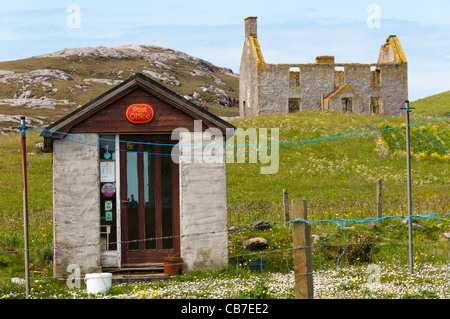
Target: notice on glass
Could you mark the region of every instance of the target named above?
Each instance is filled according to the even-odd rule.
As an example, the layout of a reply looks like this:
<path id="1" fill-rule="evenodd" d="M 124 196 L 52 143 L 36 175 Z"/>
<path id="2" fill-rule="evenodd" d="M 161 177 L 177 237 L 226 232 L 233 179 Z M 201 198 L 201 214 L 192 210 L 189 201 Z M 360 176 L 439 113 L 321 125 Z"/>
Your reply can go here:
<path id="1" fill-rule="evenodd" d="M 100 162 L 100 176 L 101 182 L 115 182 L 115 163 L 113 162 Z"/>

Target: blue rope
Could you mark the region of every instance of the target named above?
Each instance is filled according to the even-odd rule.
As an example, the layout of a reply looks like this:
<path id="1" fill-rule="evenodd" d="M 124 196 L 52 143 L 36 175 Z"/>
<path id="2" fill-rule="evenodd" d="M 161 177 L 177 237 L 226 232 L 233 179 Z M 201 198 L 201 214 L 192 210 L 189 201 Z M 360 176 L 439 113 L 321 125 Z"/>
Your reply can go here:
<path id="1" fill-rule="evenodd" d="M 297 222 L 303 222 L 307 224 L 312 224 L 326 222 L 333 222 L 338 224 L 343 225 L 346 223 L 356 223 L 373 222 L 380 221 L 386 219 L 397 219 L 414 218 L 414 217 L 423 219 L 424 221 L 428 221 L 428 220 L 436 215 L 435 213 L 430 213 L 432 214 L 424 215 L 419 215 L 403 216 L 399 215 L 391 216 L 386 216 L 377 218 L 371 217 L 366 218 L 362 219 L 340 219 L 332 220 L 328 219 L 315 221 L 309 220 L 305 220 L 300 218 L 288 221 L 287 223 L 290 224 Z M 432 211 L 427 211 L 424 213 L 430 212 Z M 450 214 L 444 214 L 446 215 L 450 215 Z"/>
<path id="2" fill-rule="evenodd" d="M 344 248 L 337 260 L 337 270 L 339 267 L 340 258 L 344 255 L 347 247 L 345 233 L 345 227 L 347 223 L 354 223 L 373 222 L 380 221 L 386 219 L 401 219 L 412 218 L 417 217 L 415 218 L 420 218 L 425 221 L 427 221 L 432 218 L 436 216 L 436 214 L 430 211 L 427 211 L 423 214 L 430 212 L 430 214 L 424 215 L 399 216 L 387 216 L 376 218 L 371 217 L 363 219 L 352 219 L 320 220 L 316 221 L 306 220 L 300 218 L 288 221 L 289 229 L 293 223 L 299 222 L 303 222 L 307 224 L 313 224 L 327 222 L 336 223 L 336 227 L 332 234 L 325 238 L 320 241 L 318 245 L 319 250 L 322 242 L 330 238 L 336 231 L 340 227 L 342 228 L 343 234 Z M 450 216 L 450 214 L 446 214 L 443 216 Z"/>
<path id="3" fill-rule="evenodd" d="M 154 153 L 148 152 L 144 152 L 127 150 L 119 149 L 107 146 L 109 150 L 111 150 L 128 152 L 135 153 L 165 156 L 163 155 L 171 156 L 172 154 Z M 86 143 L 74 140 L 67 139 L 63 137 L 56 136 L 52 136 L 55 138 L 70 142 L 72 142 L 83 145 L 96 147 L 106 149 L 106 148 L 107 147 L 98 145 Z M 85 136 L 81 136 L 80 137 L 87 138 L 91 138 L 93 137 Z M 31 131 L 39 133 L 39 132 L 35 130 L 30 128 Z M 178 154 L 173 154 L 173 155 L 178 156 L 182 156 Z M 205 156 L 202 154 L 198 156 Z M 154 144 L 157 145 L 163 145 L 161 144 Z M 114 141 L 116 140 L 112 140 L 110 141 Z M 172 144 L 169 145 L 173 146 Z"/>
<path id="4" fill-rule="evenodd" d="M 323 138 L 312 140 L 307 141 L 293 145 L 279 148 L 280 149 L 288 148 L 306 144 L 319 141 L 338 138 L 345 137 L 357 136 L 362 135 L 391 130 L 401 128 L 407 127 L 408 125 L 404 124 L 406 125 L 402 125 L 393 127 L 388 127 L 386 128 L 373 131 L 357 133 L 353 134 L 345 135 L 341 135 L 345 133 L 343 133 L 331 136 L 332 137 Z M 433 121 L 444 119 L 450 117 L 450 115 L 446 116 L 429 120 L 424 121 L 416 123 L 416 125 L 418 124 L 422 124 L 427 123 Z M 415 124 L 409 124 L 409 126 L 410 126 Z M 296 143 L 294 142 L 289 142 L 292 143 Z"/>
<path id="5" fill-rule="evenodd" d="M 25 125 L 21 125 L 17 127 L 21 133 L 23 138 L 26 138 L 26 132 L 29 127 Z"/>
<path id="6" fill-rule="evenodd" d="M 63 132 L 50 130 L 41 128 L 33 127 L 29 127 L 33 129 L 42 131 L 42 135 L 43 134 L 48 137 L 57 137 L 50 134 L 44 132 L 56 133 L 54 134 L 60 134 L 77 137 L 91 139 L 93 139 L 101 141 L 116 142 L 116 140 L 114 139 L 110 139 L 91 136 L 87 136 L 70 133 Z M 119 142 L 127 143 L 132 144 L 152 145 L 169 146 L 173 146 L 177 144 L 165 144 L 157 143 L 143 142 L 129 141 L 125 141 L 119 140 Z"/>
<path id="7" fill-rule="evenodd" d="M 405 111 L 406 110 L 401 110 L 393 114 L 381 119 L 368 124 L 351 130 L 345 132 L 340 134 L 338 134 L 338 136 L 342 134 L 350 133 L 350 132 L 366 127 L 377 123 L 387 119 Z"/>
<path id="8" fill-rule="evenodd" d="M 53 133 L 66 135 L 78 137 L 82 137 L 99 140 L 115 142 L 116 140 L 109 139 L 89 136 L 84 136 L 71 133 L 67 133 L 34 127 L 31 128 L 35 129 Z M 387 119 L 396 115 L 404 111 L 405 110 L 400 111 L 395 113 L 381 119 L 359 127 L 331 136 L 333 137 L 337 137 L 366 127 Z M 255 144 L 251 144 L 233 145 L 234 146 L 257 146 L 262 145 L 285 144 L 302 143 L 306 142 L 315 141 L 317 140 L 301 140 L 297 141 L 292 141 L 276 143 Z M 158 145 L 172 146 L 176 144 L 166 144 L 145 142 L 125 141 L 118 141 L 121 142 L 133 144 Z M 202 147 L 215 146 L 213 145 L 178 145 L 181 146 L 193 146 Z"/>
<path id="9" fill-rule="evenodd" d="M 259 144 L 257 145 L 268 145 L 287 144 L 296 143 L 289 146 L 279 147 L 278 150 L 289 148 L 297 146 L 321 141 L 347 137 L 357 136 L 374 133 L 386 131 L 405 127 L 415 125 L 422 124 L 447 118 L 450 118 L 450 115 L 442 117 L 428 120 L 407 125 L 402 125 L 393 127 L 389 127 L 372 131 L 349 134 L 345 133 L 353 131 L 357 129 L 355 129 L 328 137 L 309 140 L 294 141 L 277 143 Z M 55 131 L 51 131 L 51 132 L 64 134 L 83 138 L 100 140 L 113 141 L 115 142 L 116 140 L 107 139 L 95 137 L 64 133 Z M 175 145 L 182 146 L 177 144 L 143 143 L 144 142 L 123 141 L 118 140 L 120 142 L 137 144 L 150 145 L 173 146 Z M 251 151 L 238 153 L 224 154 L 212 154 L 207 156 L 218 156 L 235 155 L 257 153 L 261 152 L 261 150 L 257 150 L 255 151 Z M 68 141 L 75 142 L 80 144 L 102 148 L 102 146 L 92 144 L 84 143 L 72 140 L 68 140 L 61 137 L 52 136 Z M 133 152 L 150 154 L 157 155 L 167 155 L 169 156 L 173 154 L 150 153 L 144 152 L 130 151 L 128 152 Z M 49 131 L 43 129 L 32 127 L 28 127 L 28 129 L 36 129 L 33 131 L 40 133 L 35 130 Z M 194 155 L 189 156 L 206 156 L 203 154 Z M 119 149 L 113 149 L 119 151 L 129 151 Z M 187 146 L 195 147 L 196 145 L 184 145 Z M 218 146 L 216 145 L 203 145 L 206 146 Z M 278 149 L 270 149 L 272 151 Z M 228 146 L 225 143 L 224 146 Z M 202 145 L 197 145 L 199 147 Z M 372 123 L 379 122 L 377 121 Z M 364 127 L 368 125 L 362 126 Z M 234 147 L 235 145 L 231 145 Z"/>

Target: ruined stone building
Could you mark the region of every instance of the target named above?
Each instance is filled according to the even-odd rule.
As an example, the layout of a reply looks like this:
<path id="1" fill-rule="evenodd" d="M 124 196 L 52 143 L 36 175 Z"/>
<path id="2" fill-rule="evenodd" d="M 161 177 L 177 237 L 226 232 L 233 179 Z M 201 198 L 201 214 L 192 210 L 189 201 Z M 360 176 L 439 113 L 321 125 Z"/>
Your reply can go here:
<path id="1" fill-rule="evenodd" d="M 377 63 L 368 64 L 350 63 L 336 63 L 333 56 L 318 56 L 315 63 L 291 64 L 270 64 L 265 62 L 257 37 L 257 17 L 247 17 L 245 21 L 245 39 L 240 68 L 240 93 L 239 104 L 241 117 L 245 117 L 313 110 L 331 110 L 345 112 L 372 113 L 382 113 L 387 114 L 396 112 L 403 106 L 408 98 L 407 71 L 407 61 L 398 39 L 395 35 L 390 35 L 381 47 Z"/>

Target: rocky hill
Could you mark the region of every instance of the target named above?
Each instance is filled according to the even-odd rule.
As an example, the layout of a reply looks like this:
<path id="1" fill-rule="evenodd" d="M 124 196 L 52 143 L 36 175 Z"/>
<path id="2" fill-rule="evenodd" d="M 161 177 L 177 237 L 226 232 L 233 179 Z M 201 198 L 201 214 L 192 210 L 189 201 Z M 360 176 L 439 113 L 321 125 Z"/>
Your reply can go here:
<path id="1" fill-rule="evenodd" d="M 126 45 L 118 47 L 95 47 L 68 49 L 16 61 L 0 62 L 0 130 L 3 135 L 15 130 L 21 116 L 26 116 L 29 123 L 34 126 L 45 126 L 93 99 L 138 72 L 145 74 L 200 106 L 205 106 L 212 112 L 220 116 L 234 116 L 238 114 L 238 76 L 229 69 L 216 66 L 206 61 L 175 50 L 151 45 Z"/>

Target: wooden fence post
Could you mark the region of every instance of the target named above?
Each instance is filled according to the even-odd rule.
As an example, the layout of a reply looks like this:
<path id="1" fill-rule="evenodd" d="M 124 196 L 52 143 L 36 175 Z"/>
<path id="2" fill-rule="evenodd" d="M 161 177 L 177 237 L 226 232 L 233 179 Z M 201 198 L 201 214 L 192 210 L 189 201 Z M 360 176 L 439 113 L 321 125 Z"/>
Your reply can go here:
<path id="1" fill-rule="evenodd" d="M 294 265 L 295 287 L 295 291 L 296 299 L 313 299 L 313 284 L 312 261 L 311 236 L 309 224 L 301 221 L 293 223 L 292 230 L 293 228 L 293 247 Z M 307 204 L 306 200 L 293 199 L 291 205 L 292 219 L 294 220 L 298 219 L 307 220 Z"/>
<path id="2" fill-rule="evenodd" d="M 290 219 L 289 216 L 289 208 L 288 195 L 288 191 L 287 189 L 283 189 L 283 200 L 284 212 L 284 216 L 285 226 L 289 225 L 287 224 Z"/>
<path id="3" fill-rule="evenodd" d="M 382 182 L 379 178 L 377 181 L 377 212 L 378 224 L 381 225 L 382 223 L 382 219 L 381 221 L 382 215 Z"/>

